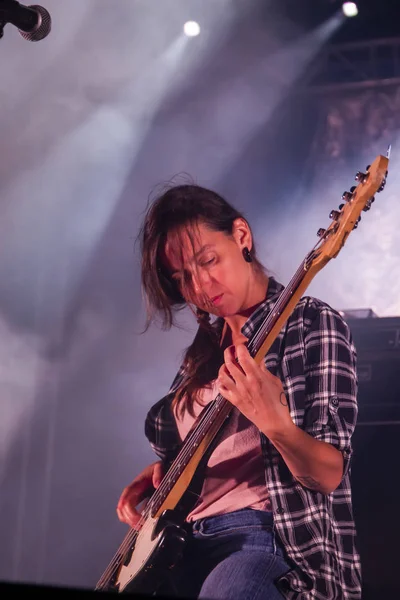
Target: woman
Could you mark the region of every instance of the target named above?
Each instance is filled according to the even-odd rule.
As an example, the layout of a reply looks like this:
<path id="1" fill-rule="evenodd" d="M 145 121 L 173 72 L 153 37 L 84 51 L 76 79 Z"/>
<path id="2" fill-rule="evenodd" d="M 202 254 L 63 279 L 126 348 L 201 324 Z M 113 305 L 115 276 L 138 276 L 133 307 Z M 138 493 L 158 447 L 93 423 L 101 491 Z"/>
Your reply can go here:
<path id="1" fill-rule="evenodd" d="M 355 351 L 347 325 L 336 311 L 313 297 L 302 298 L 260 367 L 250 355 L 245 345 L 264 317 L 270 312 L 284 287 L 267 273 L 257 258 L 252 232 L 245 218 L 217 194 L 200 186 L 184 185 L 170 188 L 155 201 L 147 213 L 142 231 L 142 282 L 148 310 L 148 325 L 156 314 L 161 314 L 167 329 L 174 323 L 173 312 L 187 305 L 196 313 L 200 326 L 168 394 L 150 409 L 145 427 L 147 437 L 160 460 L 147 467 L 122 493 L 117 509 L 119 519 L 135 528 L 139 519 L 137 507 L 152 486 L 156 487 L 202 408 L 220 392 L 235 408 L 209 459 L 199 500 L 186 517 L 192 531 L 182 562 L 173 570 L 173 594 L 190 598 L 270 600 L 285 598 L 327 599 L 360 599 L 360 563 L 356 548 L 349 478 L 351 439 L 357 417 Z"/>

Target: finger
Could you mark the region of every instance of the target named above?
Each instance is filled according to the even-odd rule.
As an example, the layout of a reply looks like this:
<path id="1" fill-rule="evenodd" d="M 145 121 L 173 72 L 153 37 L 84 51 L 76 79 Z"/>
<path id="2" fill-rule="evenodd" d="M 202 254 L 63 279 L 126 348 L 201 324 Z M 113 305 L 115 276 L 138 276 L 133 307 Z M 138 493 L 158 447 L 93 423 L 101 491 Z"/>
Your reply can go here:
<path id="1" fill-rule="evenodd" d="M 248 351 L 247 350 L 244 344 L 237 344 L 239 345 L 229 347 L 230 351 L 229 355 L 232 364 L 236 366 L 241 373 L 245 374 L 244 370 L 243 370 L 240 362 L 238 353 L 238 349 L 240 346 L 245 349 L 246 353 Z"/>
<path id="2" fill-rule="evenodd" d="M 235 384 L 232 378 L 227 371 L 228 370 L 220 370 L 220 372 L 217 379 L 217 385 L 220 389 L 221 386 L 225 388 L 226 387 L 233 387 Z"/>
<path id="3" fill-rule="evenodd" d="M 220 369 L 219 374 L 220 375 L 223 377 L 230 379 L 232 379 L 232 377 L 226 364 L 223 364 Z"/>
<path id="4" fill-rule="evenodd" d="M 237 383 L 233 380 L 231 376 L 228 374 L 223 373 L 218 380 L 218 390 L 221 395 L 227 399 L 232 403 L 235 404 L 236 398 L 238 391 Z"/>
<path id="5" fill-rule="evenodd" d="M 130 506 L 136 506 L 137 503 L 135 494 L 134 496 L 133 494 L 129 499 L 128 497 L 123 500 L 120 499 L 117 506 L 117 513 L 119 517 L 120 515 L 124 517 L 124 520 L 129 514 Z"/>
<path id="6" fill-rule="evenodd" d="M 235 362 L 236 360 L 236 350 L 234 345 L 232 345 L 225 348 L 224 353 L 224 362 Z"/>
<path id="7" fill-rule="evenodd" d="M 136 527 L 141 517 L 140 513 L 134 509 L 132 509 L 129 505 L 125 505 L 122 509 L 117 510 L 117 513 L 121 521 L 124 522 L 132 527 Z"/>
<path id="8" fill-rule="evenodd" d="M 117 507 L 116 511 L 118 517 L 121 522 L 127 523 L 129 518 L 125 510 L 122 508 Z"/>
<path id="9" fill-rule="evenodd" d="M 127 524 L 131 526 L 133 526 L 130 515 L 125 511 L 117 508 L 117 513 L 118 519 L 122 522 Z"/>
<path id="10" fill-rule="evenodd" d="M 247 375 L 254 375 L 256 378 L 258 375 L 258 365 L 249 352 L 245 344 L 238 344 L 236 351 L 239 363 L 243 371 Z"/>
<path id="11" fill-rule="evenodd" d="M 219 379 L 217 383 L 217 387 L 220 394 L 226 398 L 230 399 L 232 395 L 233 390 L 226 385 L 224 384 L 223 380 L 221 380 Z"/>
<path id="12" fill-rule="evenodd" d="M 235 388 L 236 384 L 235 380 L 234 379 L 230 373 L 227 367 L 224 365 L 223 369 L 220 372 L 218 379 L 220 383 L 221 384 L 228 388 L 233 390 Z"/>
<path id="13" fill-rule="evenodd" d="M 123 522 L 133 529 L 140 530 L 141 527 L 143 523 L 141 523 L 140 518 L 140 516 L 137 516 L 137 518 L 125 518 L 121 521 Z"/>
<path id="14" fill-rule="evenodd" d="M 121 510 L 130 497 L 134 496 L 134 491 L 132 490 L 132 486 L 127 486 L 123 491 L 119 499 L 117 506 L 117 508 Z"/>
<path id="15" fill-rule="evenodd" d="M 133 480 L 129 485 L 125 487 L 122 493 L 120 498 L 122 501 L 129 497 L 133 494 L 140 494 L 149 484 L 150 477 L 146 476 L 140 475 Z"/>
<path id="16" fill-rule="evenodd" d="M 126 504 L 131 504 L 129 505 L 135 506 L 142 500 L 149 486 L 149 481 L 144 480 L 136 481 L 129 486 L 124 489 L 122 494 L 117 505 L 119 509 L 123 509 Z"/>
<path id="17" fill-rule="evenodd" d="M 120 497 L 117 505 L 117 509 L 121 509 L 124 504 L 126 501 L 129 495 L 131 490 L 131 486 L 127 486 L 123 491 Z"/>
<path id="18" fill-rule="evenodd" d="M 245 377 L 245 373 L 235 359 L 232 358 L 232 352 L 228 347 L 224 353 L 224 359 L 225 365 L 227 372 L 232 378 L 236 382 L 243 381 Z"/>
<path id="19" fill-rule="evenodd" d="M 218 380 L 220 378 L 224 379 L 226 378 L 232 382 L 234 383 L 234 380 L 227 367 L 225 363 L 223 363 L 218 372 L 218 377 L 217 375 Z"/>

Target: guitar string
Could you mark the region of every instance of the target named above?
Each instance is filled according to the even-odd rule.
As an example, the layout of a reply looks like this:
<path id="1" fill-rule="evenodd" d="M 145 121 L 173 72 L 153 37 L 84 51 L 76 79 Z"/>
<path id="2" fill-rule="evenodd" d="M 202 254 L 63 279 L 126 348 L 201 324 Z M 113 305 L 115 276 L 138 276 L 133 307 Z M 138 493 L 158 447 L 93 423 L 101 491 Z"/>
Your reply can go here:
<path id="1" fill-rule="evenodd" d="M 166 481 L 180 475 L 179 469 L 180 463 L 188 458 L 193 450 L 193 444 L 192 448 L 188 449 L 193 437 L 204 433 L 204 428 L 207 432 L 209 422 L 220 412 L 220 408 L 221 400 L 227 402 L 225 398 L 219 393 L 209 411 L 207 411 L 201 419 L 199 424 L 192 433 L 168 471 L 169 475 L 165 478 L 157 489 L 155 493 L 162 497 L 163 493 L 168 491 L 169 487 Z M 153 498 L 145 508 L 137 524 L 140 530 L 132 528 L 125 538 L 96 586 L 101 586 L 111 578 L 123 559 L 137 537 L 139 533 L 147 531 L 147 526 L 153 528 L 155 523 L 148 523 L 148 518 L 151 513 L 151 509 L 156 502 Z M 281 313 L 280 308 L 286 305 L 292 293 L 288 292 L 294 284 L 299 284 L 301 280 L 300 276 L 304 274 L 306 261 L 303 261 L 288 285 L 282 293 L 275 306 L 273 316 Z M 251 340 L 251 344 L 256 348 L 260 338 L 264 339 L 266 330 L 271 316 L 270 314 Z"/>

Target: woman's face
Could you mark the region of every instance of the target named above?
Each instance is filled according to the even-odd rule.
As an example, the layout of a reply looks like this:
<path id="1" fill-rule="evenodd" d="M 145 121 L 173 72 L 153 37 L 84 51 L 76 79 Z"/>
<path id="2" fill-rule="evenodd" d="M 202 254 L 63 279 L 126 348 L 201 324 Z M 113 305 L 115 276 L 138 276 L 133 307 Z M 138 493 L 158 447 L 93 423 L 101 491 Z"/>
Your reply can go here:
<path id="1" fill-rule="evenodd" d="M 225 317 L 236 314 L 252 306 L 255 283 L 255 276 L 253 267 L 243 259 L 243 248 L 247 247 L 251 250 L 252 244 L 251 234 L 248 224 L 242 219 L 237 219 L 234 223 L 232 236 L 228 236 L 224 233 L 211 230 L 205 224 L 200 223 L 193 227 L 172 233 L 168 236 L 164 251 L 164 261 L 172 277 L 177 283 L 181 293 L 185 300 L 199 308 L 220 317 Z"/>

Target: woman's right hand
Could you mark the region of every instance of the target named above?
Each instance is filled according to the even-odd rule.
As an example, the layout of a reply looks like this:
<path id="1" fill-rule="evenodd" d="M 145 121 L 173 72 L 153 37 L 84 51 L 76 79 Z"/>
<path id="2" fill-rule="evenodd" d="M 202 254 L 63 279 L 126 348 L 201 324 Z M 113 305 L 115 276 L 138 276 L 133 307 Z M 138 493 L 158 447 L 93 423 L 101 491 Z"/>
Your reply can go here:
<path id="1" fill-rule="evenodd" d="M 157 488 L 161 482 L 163 475 L 162 461 L 158 461 L 148 466 L 135 478 L 131 484 L 124 489 L 121 495 L 116 509 L 119 520 L 129 525 L 135 529 L 140 519 L 140 513 L 135 509 L 146 497 L 148 492 L 151 487 Z"/>

